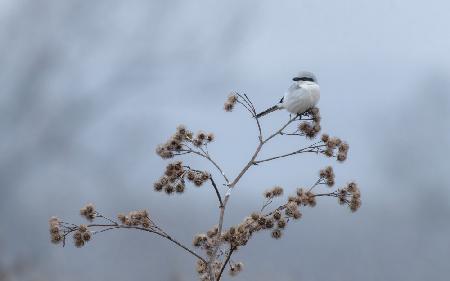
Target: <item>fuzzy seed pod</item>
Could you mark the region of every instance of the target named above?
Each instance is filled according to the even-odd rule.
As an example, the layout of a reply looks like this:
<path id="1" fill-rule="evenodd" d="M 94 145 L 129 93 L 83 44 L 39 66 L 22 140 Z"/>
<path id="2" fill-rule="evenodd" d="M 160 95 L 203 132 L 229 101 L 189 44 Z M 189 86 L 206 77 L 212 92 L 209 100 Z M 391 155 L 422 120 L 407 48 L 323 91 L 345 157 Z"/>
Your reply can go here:
<path id="1" fill-rule="evenodd" d="M 268 229 L 273 228 L 274 224 L 273 220 L 269 219 L 267 219 L 265 225 L 266 229 L 267 227 Z"/>
<path id="2" fill-rule="evenodd" d="M 286 220 L 282 219 L 280 219 L 277 223 L 278 228 L 283 229 L 285 228 L 286 224 Z"/>
<path id="3" fill-rule="evenodd" d="M 266 223 L 266 219 L 264 217 L 260 217 L 258 220 L 258 224 L 261 225 L 265 225 Z"/>
<path id="4" fill-rule="evenodd" d="M 322 134 L 321 139 L 324 143 L 327 143 L 329 139 L 329 135 L 327 134 Z"/>
<path id="5" fill-rule="evenodd" d="M 91 237 L 91 233 L 89 232 L 85 232 L 82 234 L 82 238 L 85 242 L 90 241 Z"/>
<path id="6" fill-rule="evenodd" d="M 254 213 L 251 214 L 251 218 L 255 221 L 257 221 L 259 219 L 260 215 L 259 214 L 254 212 Z"/>
<path id="7" fill-rule="evenodd" d="M 273 218 L 276 220 L 280 220 L 281 216 L 281 213 L 279 211 L 275 211 L 273 214 Z"/>
<path id="8" fill-rule="evenodd" d="M 282 235 L 282 233 L 280 229 L 274 229 L 271 234 L 274 239 L 280 239 Z"/>

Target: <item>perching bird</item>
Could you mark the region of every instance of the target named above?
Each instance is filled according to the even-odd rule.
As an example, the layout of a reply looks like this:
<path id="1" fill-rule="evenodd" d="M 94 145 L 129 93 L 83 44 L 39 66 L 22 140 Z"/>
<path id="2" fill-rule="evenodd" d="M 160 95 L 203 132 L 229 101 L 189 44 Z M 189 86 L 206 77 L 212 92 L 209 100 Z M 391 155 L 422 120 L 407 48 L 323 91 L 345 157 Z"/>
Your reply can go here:
<path id="1" fill-rule="evenodd" d="M 280 101 L 279 103 L 264 111 L 256 115 L 256 118 L 259 118 L 267 114 L 280 109 L 285 109 L 289 112 L 293 114 L 301 114 L 305 112 L 313 107 L 315 107 L 319 100 L 320 96 L 320 89 L 315 76 L 313 73 L 306 71 L 300 71 L 297 76 L 293 78 L 294 83 L 290 86 L 288 90 Z"/>

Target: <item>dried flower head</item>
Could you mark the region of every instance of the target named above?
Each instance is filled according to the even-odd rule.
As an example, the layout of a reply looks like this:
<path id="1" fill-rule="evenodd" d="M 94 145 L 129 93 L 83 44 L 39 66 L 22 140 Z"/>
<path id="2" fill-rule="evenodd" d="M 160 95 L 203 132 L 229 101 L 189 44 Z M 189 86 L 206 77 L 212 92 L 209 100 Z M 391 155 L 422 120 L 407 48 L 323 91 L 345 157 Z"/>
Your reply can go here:
<path id="1" fill-rule="evenodd" d="M 271 234 L 274 239 L 280 239 L 282 235 L 282 233 L 280 229 L 274 229 Z"/>
<path id="2" fill-rule="evenodd" d="M 61 229 L 61 225 L 59 219 L 56 217 L 54 216 L 49 219 L 49 229 L 51 241 L 52 243 L 56 244 L 60 243 L 63 239 L 63 235 Z"/>
<path id="3" fill-rule="evenodd" d="M 197 264 L 196 268 L 198 273 L 201 274 L 201 273 L 205 273 L 207 269 L 207 267 L 206 263 L 201 260 L 197 260 Z"/>
<path id="4" fill-rule="evenodd" d="M 243 263 L 241 262 L 235 264 L 230 266 L 229 274 L 232 276 L 235 276 L 243 270 Z"/>
<path id="5" fill-rule="evenodd" d="M 224 110 L 228 112 L 231 112 L 233 110 L 236 103 L 238 99 L 237 95 L 235 93 L 231 93 L 228 97 L 224 105 Z"/>
<path id="6" fill-rule="evenodd" d="M 283 193 L 283 188 L 279 186 L 276 186 L 272 188 L 271 189 L 264 192 L 264 197 L 268 199 L 281 196 Z"/>
<path id="7" fill-rule="evenodd" d="M 353 182 L 351 182 L 347 184 L 347 191 L 351 193 L 359 192 L 359 189 L 357 183 Z"/>
<path id="8" fill-rule="evenodd" d="M 185 126 L 179 125 L 177 128 L 175 133 L 163 144 L 158 145 L 156 149 L 156 153 L 163 159 L 168 159 L 173 157 L 185 153 L 189 153 L 193 150 L 189 147 L 190 143 L 197 147 L 200 147 L 214 140 L 214 135 L 211 133 L 206 133 L 200 130 L 194 137 L 192 132 L 188 130 Z"/>
<path id="9" fill-rule="evenodd" d="M 210 142 L 214 141 L 215 137 L 213 133 L 208 133 L 207 136 L 207 141 Z"/>
<path id="10" fill-rule="evenodd" d="M 285 219 L 280 219 L 277 223 L 277 227 L 281 229 L 284 229 L 285 228 L 287 223 Z"/>
<path id="11" fill-rule="evenodd" d="M 140 210 L 136 211 L 132 211 L 127 214 L 128 215 L 121 214 L 117 215 L 120 222 L 124 225 L 129 226 L 141 226 L 145 228 L 149 228 L 153 226 L 154 224 L 151 220 L 149 214 L 147 210 Z"/>
<path id="12" fill-rule="evenodd" d="M 90 203 L 84 206 L 84 207 L 80 209 L 80 215 L 84 217 L 90 221 L 92 221 L 96 216 L 95 208 L 93 204 Z"/>
<path id="13" fill-rule="evenodd" d="M 198 234 L 196 235 L 195 235 L 193 240 L 193 244 L 195 247 L 199 247 L 205 244 L 206 243 L 208 238 L 207 235 L 203 234 Z"/>
<path id="14" fill-rule="evenodd" d="M 274 212 L 273 215 L 272 215 L 275 220 L 280 220 L 281 218 L 281 214 L 278 210 Z"/>
<path id="15" fill-rule="evenodd" d="M 320 170 L 320 172 L 319 174 L 321 179 L 325 180 L 325 183 L 330 187 L 332 187 L 334 185 L 335 181 L 335 175 L 331 166 L 329 166 L 324 169 Z"/>
<path id="16" fill-rule="evenodd" d="M 360 208 L 361 204 L 361 200 L 358 198 L 352 197 L 349 204 L 350 210 L 353 212 L 355 212 Z"/>
<path id="17" fill-rule="evenodd" d="M 337 158 L 338 161 L 340 162 L 344 162 L 347 158 L 347 154 L 343 153 L 338 153 Z"/>

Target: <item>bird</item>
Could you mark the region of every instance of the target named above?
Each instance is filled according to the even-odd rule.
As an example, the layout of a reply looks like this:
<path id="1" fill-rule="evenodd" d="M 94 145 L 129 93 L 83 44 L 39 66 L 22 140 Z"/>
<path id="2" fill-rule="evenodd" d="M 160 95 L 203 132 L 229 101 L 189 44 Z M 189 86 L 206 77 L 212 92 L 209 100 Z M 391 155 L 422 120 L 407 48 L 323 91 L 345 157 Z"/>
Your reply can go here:
<path id="1" fill-rule="evenodd" d="M 320 98 L 320 88 L 318 84 L 316 76 L 312 72 L 306 71 L 301 71 L 292 79 L 294 82 L 290 87 L 281 99 L 277 104 L 261 112 L 254 117 L 259 118 L 268 114 L 278 110 L 285 109 L 289 112 L 293 114 L 300 115 L 304 113 L 310 109 L 316 106 Z"/>

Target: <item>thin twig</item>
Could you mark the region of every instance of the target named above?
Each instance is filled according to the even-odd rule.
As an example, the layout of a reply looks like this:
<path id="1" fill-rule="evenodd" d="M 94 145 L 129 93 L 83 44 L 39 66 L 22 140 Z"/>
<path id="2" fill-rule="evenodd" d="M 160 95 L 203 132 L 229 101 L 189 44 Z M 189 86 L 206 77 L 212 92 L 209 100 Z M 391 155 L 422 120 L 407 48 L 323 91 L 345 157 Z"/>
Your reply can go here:
<path id="1" fill-rule="evenodd" d="M 102 218 L 114 224 L 114 225 L 118 225 L 119 224 L 115 221 L 106 217 L 101 214 L 97 212 L 97 217 Z"/>
<path id="2" fill-rule="evenodd" d="M 219 192 L 216 184 L 211 175 L 210 177 L 210 181 L 212 185 L 215 190 L 217 196 L 220 204 L 220 208 L 223 207 L 223 202 L 221 196 Z"/>
<path id="3" fill-rule="evenodd" d="M 214 180 L 211 174 L 210 173 L 209 177 L 211 184 L 212 185 L 214 189 L 220 205 L 218 206 L 221 207 L 223 206 L 223 203 L 220 192 L 219 191 L 217 185 Z M 193 170 L 190 166 L 186 166 L 186 164 L 184 167 L 195 172 L 202 173 L 202 171 L 194 169 Z"/>
<path id="4" fill-rule="evenodd" d="M 227 183 L 228 185 L 229 181 L 227 177 L 224 172 L 216 162 L 211 158 L 209 154 L 207 155 L 192 149 L 187 149 L 189 150 L 184 149 L 179 151 L 182 151 L 190 153 L 193 153 L 202 157 L 206 159 L 216 167 L 216 168 L 221 174 Z"/>
<path id="5" fill-rule="evenodd" d="M 231 247 L 222 266 L 222 267 L 217 278 L 217 281 L 219 281 L 220 280 L 225 268 L 226 268 L 226 266 L 230 260 L 231 257 L 235 249 L 234 247 Z"/>
<path id="6" fill-rule="evenodd" d="M 254 164 L 258 164 L 260 163 L 269 161 L 290 156 L 301 153 L 315 152 L 316 153 L 320 152 L 319 149 L 327 145 L 310 145 L 310 146 L 303 148 L 293 152 L 277 156 L 268 158 L 261 160 L 255 161 Z"/>
<path id="7" fill-rule="evenodd" d="M 263 205 L 260 211 L 260 213 L 262 213 L 264 209 L 268 206 L 273 202 L 273 198 L 271 198 L 267 200 L 266 201 Z"/>
<path id="8" fill-rule="evenodd" d="M 100 233 L 106 231 L 108 231 L 114 229 L 135 229 L 151 233 L 153 233 L 170 241 L 178 246 L 182 248 L 194 256 L 206 263 L 206 260 L 202 257 L 186 246 L 182 244 L 155 225 L 152 226 L 154 226 L 159 230 L 161 230 L 161 232 L 155 230 L 151 228 L 146 228 L 138 226 L 132 226 L 113 224 L 90 224 L 86 226 L 89 227 L 106 227 L 105 229 L 94 232 L 96 233 Z M 63 236 L 64 242 L 67 235 L 76 230 L 77 229 L 71 229 L 69 232 L 65 233 L 64 238 Z"/>

